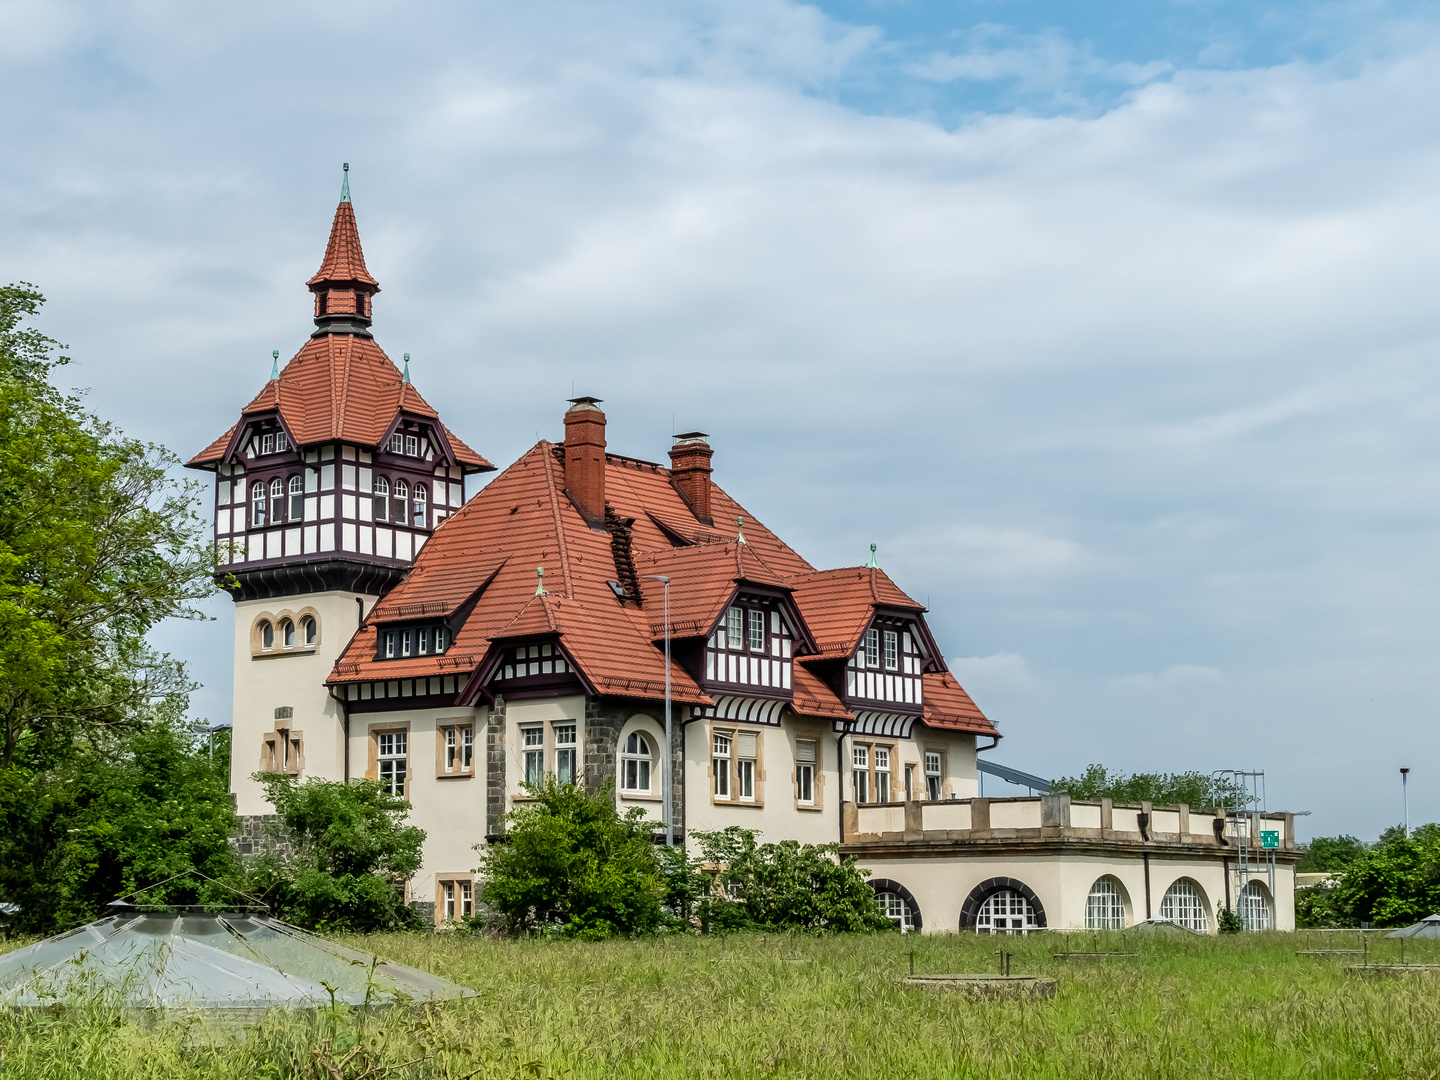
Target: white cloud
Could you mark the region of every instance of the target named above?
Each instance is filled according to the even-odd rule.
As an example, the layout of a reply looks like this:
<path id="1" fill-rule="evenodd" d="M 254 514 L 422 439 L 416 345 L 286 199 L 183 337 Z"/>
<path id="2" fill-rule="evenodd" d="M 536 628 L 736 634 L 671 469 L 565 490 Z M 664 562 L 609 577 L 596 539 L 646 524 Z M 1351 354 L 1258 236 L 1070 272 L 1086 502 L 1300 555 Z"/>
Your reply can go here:
<path id="1" fill-rule="evenodd" d="M 1006 652 L 978 657 L 956 657 L 949 661 L 951 669 L 959 681 L 971 693 L 972 697 L 1030 692 L 1034 690 L 1037 684 L 1023 657 L 1019 653 Z"/>
<path id="2" fill-rule="evenodd" d="M 1220 685 L 1226 681 L 1223 672 L 1217 668 L 1192 664 L 1175 664 L 1155 673 L 1142 673 L 1125 676 L 1116 680 L 1118 686 L 1130 690 L 1147 691 L 1184 691 Z"/>

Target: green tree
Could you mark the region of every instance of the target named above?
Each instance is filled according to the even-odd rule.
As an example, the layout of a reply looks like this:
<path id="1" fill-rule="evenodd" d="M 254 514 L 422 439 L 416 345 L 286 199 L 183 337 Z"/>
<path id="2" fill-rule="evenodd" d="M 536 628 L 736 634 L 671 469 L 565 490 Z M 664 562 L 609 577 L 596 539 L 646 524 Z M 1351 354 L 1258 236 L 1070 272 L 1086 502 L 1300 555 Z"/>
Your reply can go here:
<path id="1" fill-rule="evenodd" d="M 1426 824 L 1405 837 L 1402 830 L 1388 830 L 1378 843 L 1362 852 L 1345 867 L 1338 882 L 1327 891 L 1334 917 L 1389 927 L 1410 924 L 1440 910 L 1440 824 Z"/>
<path id="2" fill-rule="evenodd" d="M 1366 843 L 1348 834 L 1334 837 L 1316 837 L 1307 846 L 1295 869 L 1300 873 L 1332 873 L 1342 871 L 1357 859 L 1366 849 Z"/>
<path id="3" fill-rule="evenodd" d="M 1224 804 L 1244 795 L 1243 789 L 1233 783 L 1196 771 L 1170 774 L 1164 773 L 1141 773 L 1129 774 L 1092 763 L 1079 777 L 1062 777 L 1052 782 L 1052 790 L 1066 792 L 1074 799 L 1092 800 L 1109 797 L 1116 802 L 1130 804 L 1148 801 L 1156 805 L 1186 805 L 1197 811 Z"/>
<path id="4" fill-rule="evenodd" d="M 525 787 L 533 801 L 519 805 L 507 815 L 504 841 L 477 849 L 481 854 L 481 899 L 499 928 L 511 933 L 556 932 L 589 940 L 654 931 L 667 919 L 662 904 L 666 894 L 651 825 L 639 807 L 620 815 L 610 786 L 593 794 L 548 776 L 543 784 Z"/>
<path id="5" fill-rule="evenodd" d="M 0 892 L 20 905 L 11 927 L 29 933 L 48 933 L 97 918 L 110 900 L 145 889 L 136 902 L 185 903 L 222 899 L 224 890 L 190 873 L 193 869 L 216 881 L 232 876 L 233 858 L 228 841 L 236 822 L 228 794 L 228 732 L 213 750 L 173 717 L 152 722 L 135 731 L 100 733 L 92 745 L 81 746 L 52 768 L 33 774 L 27 786 L 28 797 L 12 807 L 6 831 L 0 837 Z"/>
<path id="6" fill-rule="evenodd" d="M 262 784 L 278 816 L 277 836 L 288 840 L 295 850 L 287 858 L 270 852 L 250 860 L 241 879 L 243 890 L 267 902 L 278 916 L 303 927 L 320 931 L 365 932 L 417 927 L 418 917 L 404 902 L 404 885 L 420 867 L 425 831 L 406 822 L 411 805 L 401 797 L 390 794 L 378 781 L 359 779 L 345 783 L 312 778 L 301 781 L 289 775 L 258 773 L 253 778 Z"/>
<path id="7" fill-rule="evenodd" d="M 839 858 L 837 844 L 810 845 L 791 841 L 759 845 L 755 831 L 732 827 L 719 832 L 694 832 L 703 861 L 693 865 L 693 872 L 709 878 L 702 868 L 706 863 L 717 868 L 716 888 L 706 890 L 695 911 L 704 929 L 749 929 L 847 932 L 892 929 L 895 924 L 881 913 L 873 888 L 864 880 L 870 871 L 858 868 L 853 857 Z"/>

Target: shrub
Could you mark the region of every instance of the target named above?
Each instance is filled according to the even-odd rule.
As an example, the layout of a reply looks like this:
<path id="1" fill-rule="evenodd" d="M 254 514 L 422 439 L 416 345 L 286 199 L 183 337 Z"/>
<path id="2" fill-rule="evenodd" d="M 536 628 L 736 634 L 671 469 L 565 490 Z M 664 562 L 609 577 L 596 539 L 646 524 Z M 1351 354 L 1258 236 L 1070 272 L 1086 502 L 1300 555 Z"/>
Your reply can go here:
<path id="1" fill-rule="evenodd" d="M 589 940 L 654 931 L 667 920 L 662 905 L 666 895 L 659 855 L 641 807 L 619 814 L 610 784 L 594 795 L 549 776 L 543 784 L 524 786 L 534 801 L 519 805 L 509 813 L 504 841 L 488 847 L 476 846 L 483 856 L 477 872 L 483 879 L 480 896 L 492 922 L 508 933 L 529 933 L 545 930 Z"/>
<path id="2" fill-rule="evenodd" d="M 376 780 L 353 780 L 347 783 L 260 773 L 253 777 L 263 785 L 296 852 L 289 860 L 267 853 L 252 861 L 244 872 L 244 889 L 264 899 L 278 916 L 301 926 L 322 931 L 371 931 L 413 928 L 420 920 L 404 903 L 403 884 L 419 869 L 425 831 L 404 823 L 411 807 L 403 798 L 391 794 Z"/>
<path id="3" fill-rule="evenodd" d="M 1368 921 L 1383 927 L 1410 924 L 1440 910 L 1440 824 L 1427 824 L 1405 836 L 1401 830 L 1388 830 L 1376 845 L 1360 853 L 1344 870 L 1339 880 L 1327 893 L 1333 911 L 1358 921 Z"/>

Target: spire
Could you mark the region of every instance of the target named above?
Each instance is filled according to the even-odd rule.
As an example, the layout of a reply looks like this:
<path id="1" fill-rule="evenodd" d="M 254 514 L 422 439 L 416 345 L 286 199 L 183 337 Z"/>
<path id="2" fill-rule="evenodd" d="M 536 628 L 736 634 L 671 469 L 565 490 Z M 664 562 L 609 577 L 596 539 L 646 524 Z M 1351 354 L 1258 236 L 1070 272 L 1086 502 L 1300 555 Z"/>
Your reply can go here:
<path id="1" fill-rule="evenodd" d="M 409 369 L 410 354 L 407 352 L 403 354 L 404 362 L 404 367 L 402 375 L 402 383 L 409 384 L 411 381 Z"/>
<path id="2" fill-rule="evenodd" d="M 306 283 L 315 298 L 316 337 L 328 334 L 352 334 L 369 338 L 373 297 L 381 288 L 366 267 L 348 183 L 348 163 L 346 163 L 340 202 L 336 210 L 321 269 Z"/>
<path id="3" fill-rule="evenodd" d="M 871 555 L 869 560 L 866 565 L 867 568 L 878 568 L 879 566 L 876 553 L 877 551 L 877 545 L 873 542 L 870 546 Z"/>
<path id="4" fill-rule="evenodd" d="M 744 516 L 737 516 L 737 536 L 736 541 L 740 544 L 747 544 L 743 532 Z"/>
<path id="5" fill-rule="evenodd" d="M 544 569 L 543 565 L 536 568 L 537 576 L 537 586 L 535 596 L 544 596 L 549 595 L 543 584 Z"/>
<path id="6" fill-rule="evenodd" d="M 278 380 L 279 376 L 278 360 L 279 350 L 272 350 L 272 371 L 270 377 L 271 380 Z"/>

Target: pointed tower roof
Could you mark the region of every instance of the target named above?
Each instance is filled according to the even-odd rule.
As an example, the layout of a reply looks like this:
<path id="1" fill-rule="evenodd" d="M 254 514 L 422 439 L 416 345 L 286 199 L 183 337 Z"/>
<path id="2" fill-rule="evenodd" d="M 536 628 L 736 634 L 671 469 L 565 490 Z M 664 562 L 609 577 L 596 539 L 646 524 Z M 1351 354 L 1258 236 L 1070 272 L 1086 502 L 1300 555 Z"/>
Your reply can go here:
<path id="1" fill-rule="evenodd" d="M 320 269 L 306 284 L 312 287 L 328 283 L 360 283 L 373 286 L 373 292 L 380 291 L 378 281 L 369 274 L 365 262 L 353 206 L 348 195 L 348 164 L 340 201 L 334 217 L 327 247 Z"/>

